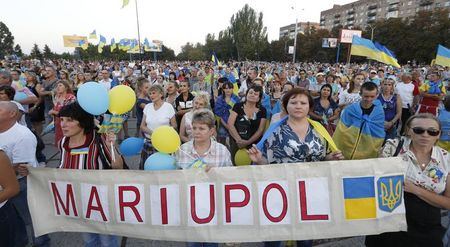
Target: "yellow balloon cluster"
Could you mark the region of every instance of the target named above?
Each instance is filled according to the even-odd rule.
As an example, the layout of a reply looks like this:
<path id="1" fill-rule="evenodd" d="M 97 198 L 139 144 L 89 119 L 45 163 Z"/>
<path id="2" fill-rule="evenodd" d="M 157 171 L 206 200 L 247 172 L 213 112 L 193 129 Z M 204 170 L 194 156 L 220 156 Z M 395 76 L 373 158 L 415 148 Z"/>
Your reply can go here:
<path id="1" fill-rule="evenodd" d="M 168 154 L 173 153 L 177 151 L 181 144 L 181 141 L 179 135 L 174 128 L 173 128 L 169 126 L 160 126 L 154 130 L 151 136 L 151 140 L 152 144 L 156 150 L 160 151 L 159 152 Z"/>
<path id="2" fill-rule="evenodd" d="M 130 87 L 123 85 L 119 85 L 112 88 L 109 92 L 109 102 L 110 102 L 108 110 L 112 113 L 115 114 L 123 114 L 131 110 L 133 107 L 136 101 L 136 97 L 134 92 Z"/>
<path id="3" fill-rule="evenodd" d="M 252 161 L 251 160 L 248 154 L 246 149 L 244 148 L 238 150 L 235 155 L 235 162 L 236 166 L 245 166 L 250 165 Z"/>

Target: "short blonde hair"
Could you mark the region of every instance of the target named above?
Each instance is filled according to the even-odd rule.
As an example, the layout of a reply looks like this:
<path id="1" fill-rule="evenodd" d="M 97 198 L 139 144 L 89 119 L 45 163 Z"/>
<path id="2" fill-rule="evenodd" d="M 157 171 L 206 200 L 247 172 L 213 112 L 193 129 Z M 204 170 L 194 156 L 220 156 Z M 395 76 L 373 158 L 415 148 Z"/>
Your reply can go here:
<path id="1" fill-rule="evenodd" d="M 205 124 L 211 129 L 215 127 L 215 122 L 216 120 L 214 115 L 212 111 L 208 109 L 198 109 L 193 112 L 192 123 L 192 124 L 197 123 L 201 124 Z"/>
<path id="2" fill-rule="evenodd" d="M 208 93 L 203 91 L 201 91 L 197 93 L 193 100 L 194 101 L 199 100 L 203 100 L 205 102 L 206 108 L 209 108 L 209 102 L 210 98 Z"/>

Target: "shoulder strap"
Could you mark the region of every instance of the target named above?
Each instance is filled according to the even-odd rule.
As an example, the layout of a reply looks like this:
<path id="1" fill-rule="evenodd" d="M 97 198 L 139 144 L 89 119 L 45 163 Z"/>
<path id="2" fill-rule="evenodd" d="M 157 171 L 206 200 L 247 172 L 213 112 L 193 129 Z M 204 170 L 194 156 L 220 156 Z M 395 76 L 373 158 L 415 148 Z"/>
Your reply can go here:
<path id="1" fill-rule="evenodd" d="M 402 148 L 404 143 L 404 139 L 403 138 L 399 138 L 399 142 L 393 155 L 393 157 L 399 156 L 398 155 L 400 152 Z"/>

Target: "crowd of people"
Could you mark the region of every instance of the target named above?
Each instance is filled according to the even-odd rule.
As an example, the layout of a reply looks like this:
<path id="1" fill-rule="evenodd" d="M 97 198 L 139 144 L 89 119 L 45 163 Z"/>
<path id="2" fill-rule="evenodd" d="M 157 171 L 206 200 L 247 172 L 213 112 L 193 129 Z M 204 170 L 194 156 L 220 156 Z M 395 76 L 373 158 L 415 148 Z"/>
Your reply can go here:
<path id="1" fill-rule="evenodd" d="M 207 61 L 195 62 L 155 62 L 151 61 L 131 62 L 124 61 L 92 62 L 58 60 L 54 61 L 23 60 L 16 61 L 1 60 L 0 65 L 0 219 L 8 224 L 0 223 L 0 242 L 2 246 L 25 246 L 29 239 L 25 226 L 32 226 L 26 196 L 28 167 L 46 166 L 42 137 L 50 125 L 54 125 L 54 145 L 60 149 L 60 169 L 128 169 L 127 165 L 114 144 L 129 137 L 128 119 L 136 117 L 136 136 L 145 139 L 139 166 L 142 171 L 148 157 L 156 152 L 151 139 L 153 131 L 160 126 L 170 126 L 177 130 L 183 143 L 174 155 L 179 169 L 212 168 L 241 165 L 234 155 L 240 151 L 246 152 L 254 165 L 278 164 L 400 156 L 408 163 L 404 183 L 406 214 L 408 232 L 390 233 L 366 237 L 366 244 L 370 246 L 391 245 L 395 243 L 401 246 L 442 246 L 448 243 L 444 229 L 441 225 L 440 209 L 450 209 L 450 182 L 448 176 L 450 169 L 450 98 L 447 94 L 450 71 L 448 67 L 406 65 L 399 69 L 379 64 L 350 64 L 242 62 L 232 62 L 222 65 Z M 101 116 L 94 116 L 86 112 L 77 101 L 77 91 L 85 82 L 96 81 L 108 90 L 118 85 L 130 86 L 136 92 L 136 106 L 128 113 L 123 115 L 123 124 L 120 133 L 99 134 L 97 130 Z M 85 246 L 119 246 L 118 236 L 82 233 Z M 33 234 L 33 246 L 50 246 L 50 238 L 46 235 L 35 238 Z M 297 241 L 297 246 L 312 246 L 312 240 Z M 188 246 L 218 246 L 211 243 L 188 243 Z M 264 242 L 264 246 L 281 246 L 282 242 Z"/>

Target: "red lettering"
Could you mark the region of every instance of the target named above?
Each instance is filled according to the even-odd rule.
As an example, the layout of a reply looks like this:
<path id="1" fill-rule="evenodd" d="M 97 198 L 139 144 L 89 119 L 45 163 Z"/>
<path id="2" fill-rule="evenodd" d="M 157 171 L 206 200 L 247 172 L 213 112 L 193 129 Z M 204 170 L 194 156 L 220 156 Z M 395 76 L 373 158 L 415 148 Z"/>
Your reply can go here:
<path id="1" fill-rule="evenodd" d="M 281 185 L 275 183 L 271 183 L 264 189 L 262 199 L 262 205 L 265 216 L 271 221 L 275 223 L 282 221 L 285 217 L 286 216 L 288 207 L 287 202 L 287 198 L 285 190 L 283 189 Z M 269 192 L 271 189 L 275 189 L 279 191 L 282 197 L 282 201 L 283 205 L 282 211 L 279 216 L 275 217 L 271 215 L 267 208 L 267 196 Z"/>
<path id="2" fill-rule="evenodd" d="M 301 220 L 307 221 L 308 220 L 328 220 L 329 218 L 329 216 L 325 214 L 326 215 L 309 215 L 307 211 L 307 199 L 305 181 L 299 181 L 299 188 L 300 196 L 299 194 L 300 200 Z"/>
<path id="3" fill-rule="evenodd" d="M 65 201 L 66 203 L 64 204 L 57 187 L 55 183 L 51 181 L 51 186 L 55 204 L 56 210 L 58 215 L 62 215 L 61 214 L 59 206 L 60 204 L 62 208 L 65 214 L 65 215 L 69 216 L 70 214 L 70 207 L 71 207 L 73 211 L 75 216 L 78 216 L 77 210 L 76 208 L 72 184 L 67 184 L 66 189 L 66 196 Z"/>
<path id="4" fill-rule="evenodd" d="M 161 210 L 162 224 L 164 225 L 168 224 L 168 217 L 167 200 L 167 188 L 161 188 L 160 190 Z"/>
<path id="5" fill-rule="evenodd" d="M 90 218 L 92 210 L 99 211 L 102 217 L 103 221 L 107 222 L 107 219 L 102 206 L 100 199 L 98 194 L 97 187 L 93 186 L 91 188 L 91 192 L 89 198 L 87 207 L 86 218 Z M 93 206 L 93 203 L 95 197 L 96 205 L 98 206 Z"/>
<path id="6" fill-rule="evenodd" d="M 139 189 L 133 186 L 119 186 L 118 189 L 119 199 L 120 219 L 121 221 L 125 221 L 125 216 L 124 209 L 125 207 L 129 207 L 133 212 L 138 222 L 143 222 L 142 218 L 139 213 L 136 207 L 136 205 L 138 205 L 140 201 L 140 194 Z M 124 191 L 130 191 L 135 193 L 136 197 L 134 201 L 128 202 L 124 202 Z"/>
<path id="7" fill-rule="evenodd" d="M 197 216 L 196 209 L 195 190 L 195 186 L 191 186 L 190 189 L 191 205 L 191 214 L 193 221 L 197 223 L 198 224 L 204 224 L 208 223 L 212 220 L 215 213 L 215 208 L 214 189 L 214 185 L 210 184 L 210 210 L 209 215 L 205 218 L 202 219 Z"/>
<path id="8" fill-rule="evenodd" d="M 233 184 L 229 185 L 225 185 L 224 191 L 225 189 L 225 214 L 226 222 L 229 223 L 231 222 L 231 208 L 234 207 L 244 207 L 249 204 L 250 198 L 250 194 L 249 190 L 245 185 L 241 184 Z M 244 197 L 243 201 L 239 202 L 231 202 L 230 193 L 231 190 L 240 190 L 244 192 Z"/>

